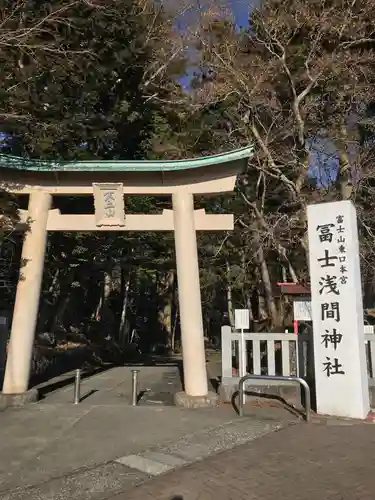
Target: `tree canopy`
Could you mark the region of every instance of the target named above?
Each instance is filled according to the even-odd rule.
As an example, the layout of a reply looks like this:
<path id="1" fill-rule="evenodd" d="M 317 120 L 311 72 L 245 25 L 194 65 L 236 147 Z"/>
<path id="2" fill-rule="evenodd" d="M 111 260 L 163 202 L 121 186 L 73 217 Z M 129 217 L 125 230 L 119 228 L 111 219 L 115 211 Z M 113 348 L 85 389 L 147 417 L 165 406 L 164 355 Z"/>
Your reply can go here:
<path id="1" fill-rule="evenodd" d="M 157 87 L 160 96 L 169 95 L 175 90 L 174 73 L 183 70 L 183 58 L 173 42 L 166 45 L 164 37 L 173 38 L 172 27 L 161 8 L 152 3 L 129 0 L 99 1 L 88 2 L 84 0 L 70 1 L 55 0 L 48 2 L 32 1 L 4 2 L 0 42 L 0 78 L 3 83 L 0 98 L 1 129 L 7 137 L 5 144 L 10 152 L 41 158 L 131 158 L 144 157 L 150 149 L 150 142 L 163 121 L 174 120 L 172 109 L 166 109 L 149 98 Z M 168 78 L 164 81 L 165 71 L 161 71 L 164 64 L 168 69 Z"/>

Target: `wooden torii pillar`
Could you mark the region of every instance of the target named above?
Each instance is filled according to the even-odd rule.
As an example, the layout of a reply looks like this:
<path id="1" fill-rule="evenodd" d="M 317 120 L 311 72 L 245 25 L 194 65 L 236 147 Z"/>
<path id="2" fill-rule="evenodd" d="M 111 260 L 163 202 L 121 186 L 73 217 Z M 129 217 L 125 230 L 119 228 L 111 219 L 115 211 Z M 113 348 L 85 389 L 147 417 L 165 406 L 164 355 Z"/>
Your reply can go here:
<path id="1" fill-rule="evenodd" d="M 21 213 L 20 230 L 27 228 L 22 251 L 24 266 L 18 283 L 2 394 L 9 398 L 15 396 L 17 400 L 33 397 L 28 391 L 31 360 L 42 280 L 47 237 L 48 231 L 174 231 L 176 256 L 185 392 L 178 395 L 177 403 L 193 407 L 210 405 L 216 403 L 216 398 L 208 390 L 205 356 L 196 231 L 202 230 L 219 231 L 233 229 L 233 216 L 225 214 L 206 214 L 204 210 L 194 210 L 194 195 L 221 193 L 233 190 L 238 173 L 244 170 L 252 149 L 248 147 L 227 154 L 192 160 L 156 162 L 82 162 L 58 164 L 31 161 L 0 155 L 0 173 L 4 185 L 9 186 L 16 176 L 18 184 L 14 192 L 29 194 L 28 210 Z M 125 214 L 124 196 L 132 194 L 171 195 L 173 210 L 164 210 L 161 215 Z M 53 197 L 61 195 L 94 195 L 95 215 L 62 214 L 53 208 Z"/>

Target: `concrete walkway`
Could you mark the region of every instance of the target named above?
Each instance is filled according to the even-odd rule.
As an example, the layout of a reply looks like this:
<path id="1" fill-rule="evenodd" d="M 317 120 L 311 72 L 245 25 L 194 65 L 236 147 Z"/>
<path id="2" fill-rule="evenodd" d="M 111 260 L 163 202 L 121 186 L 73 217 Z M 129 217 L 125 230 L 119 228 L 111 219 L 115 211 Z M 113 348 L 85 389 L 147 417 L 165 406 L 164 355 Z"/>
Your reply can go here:
<path id="1" fill-rule="evenodd" d="M 142 404 L 136 408 L 130 407 L 130 368 L 118 368 L 107 371 L 85 380 L 82 386 L 82 395 L 87 397 L 78 405 L 72 405 L 73 388 L 69 386 L 48 394 L 41 402 L 22 408 L 5 410 L 0 415 L 0 498 L 4 500 L 80 499 L 95 500 L 110 498 L 160 474 L 183 467 L 250 441 L 296 422 L 289 412 L 278 408 L 263 410 L 259 408 L 248 409 L 248 418 L 240 419 L 228 405 L 214 409 L 190 410 L 168 406 L 174 392 L 180 388 L 178 368 L 174 366 L 141 368 L 140 381 L 140 391 L 149 389 Z"/>
<path id="2" fill-rule="evenodd" d="M 178 366 L 173 363 L 163 365 L 154 367 L 140 366 L 133 366 L 121 367 L 110 369 L 94 376 L 82 379 L 81 388 L 81 405 L 87 406 L 106 405 L 123 405 L 131 402 L 131 368 L 139 369 L 138 384 L 141 398 L 140 404 L 148 403 L 158 405 L 173 405 L 173 395 L 177 392 L 182 390 L 180 372 Z M 51 403 L 70 404 L 73 400 L 73 385 L 69 384 L 65 387 L 47 394 L 42 403 L 53 404 Z M 71 372 L 65 376 L 73 380 L 75 372 Z M 41 384 L 42 388 L 42 392 L 46 390 L 46 384 Z M 49 385 L 53 385 L 53 381 L 50 381 Z"/>
<path id="3" fill-rule="evenodd" d="M 375 426 L 371 424 L 351 424 L 331 421 L 324 424 L 300 424 L 285 428 L 278 432 L 267 435 L 253 442 L 240 446 L 184 468 L 160 476 L 142 485 L 115 496 L 110 500 L 317 500 L 373 500 L 375 496 L 374 458 L 375 440 Z"/>

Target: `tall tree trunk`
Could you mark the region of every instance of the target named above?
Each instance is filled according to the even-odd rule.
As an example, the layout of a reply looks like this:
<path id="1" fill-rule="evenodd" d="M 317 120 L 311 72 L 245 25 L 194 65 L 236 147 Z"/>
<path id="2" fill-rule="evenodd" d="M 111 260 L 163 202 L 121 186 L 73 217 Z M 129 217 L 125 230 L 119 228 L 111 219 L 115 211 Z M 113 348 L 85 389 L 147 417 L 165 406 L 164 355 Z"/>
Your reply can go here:
<path id="1" fill-rule="evenodd" d="M 347 148 L 348 140 L 348 132 L 347 127 L 343 125 L 340 131 L 341 138 L 336 142 L 339 154 L 339 169 L 337 177 L 338 189 L 340 193 L 341 200 L 347 200 L 351 198 L 353 191 L 353 180 L 352 178 L 353 174 L 352 167 L 349 156 Z"/>
<path id="2" fill-rule="evenodd" d="M 352 173 L 352 170 L 348 154 L 344 146 L 339 149 L 339 157 L 340 163 L 338 179 L 339 179 L 339 188 L 341 200 L 350 200 L 353 190 L 353 185 L 351 177 Z"/>
<path id="3" fill-rule="evenodd" d="M 254 316 L 252 306 L 251 296 L 248 290 L 246 292 L 246 306 L 249 311 L 250 329 L 250 331 L 253 331 L 254 321 Z"/>
<path id="4" fill-rule="evenodd" d="M 162 276 L 159 282 L 159 296 L 161 299 L 161 304 L 159 305 L 158 316 L 158 321 L 165 335 L 165 345 L 168 350 L 172 350 L 172 318 L 173 304 L 174 292 L 175 274 L 174 270 L 170 270 Z"/>
<path id="5" fill-rule="evenodd" d="M 257 203 L 253 203 L 249 201 L 245 195 L 243 195 L 243 198 L 247 204 L 254 212 L 256 219 L 256 230 L 260 232 L 264 231 L 268 232 L 268 226 L 265 220 L 263 213 L 263 209 L 258 207 Z M 292 279 L 294 283 L 298 283 L 298 278 L 290 261 L 288 258 L 286 249 L 279 243 L 275 244 L 275 248 L 279 255 L 281 259 L 285 260 L 288 264 L 289 271 Z M 306 221 L 306 210 L 302 212 L 302 222 Z M 260 239 L 258 233 L 254 238 L 259 247 Z M 301 173 L 303 179 L 305 174 Z M 245 225 L 248 229 L 250 227 Z M 306 234 L 307 237 L 307 231 Z"/>
<path id="6" fill-rule="evenodd" d="M 57 310 L 56 310 L 54 318 L 50 328 L 50 332 L 54 337 L 58 327 L 63 326 L 63 323 L 64 315 L 66 311 L 70 301 L 71 295 L 71 289 L 70 289 L 59 302 L 59 304 Z"/>
<path id="7" fill-rule="evenodd" d="M 58 267 L 55 272 L 49 288 L 48 291 L 49 294 L 53 296 L 55 295 L 55 292 L 58 287 L 59 283 L 60 274 L 60 270 Z"/>
<path id="8" fill-rule="evenodd" d="M 279 325 L 279 316 L 277 310 L 276 303 L 274 297 L 272 288 L 272 284 L 267 263 L 265 259 L 264 253 L 263 246 L 259 243 L 257 254 L 257 259 L 260 270 L 261 277 L 264 288 L 265 298 L 266 298 L 267 306 L 272 327 L 274 328 Z"/>
<path id="9" fill-rule="evenodd" d="M 54 291 L 52 291 L 52 284 L 50 290 L 55 298 L 54 303 L 50 317 L 48 322 L 45 327 L 50 334 L 54 335 L 58 326 L 62 325 L 63 321 L 63 317 L 69 303 L 71 294 L 72 284 L 74 280 L 76 275 L 76 269 L 71 269 L 68 274 L 63 277 L 59 276 L 60 279 L 60 283 L 58 283 L 59 280 L 54 280 L 55 284 Z"/>
<path id="10" fill-rule="evenodd" d="M 123 348 L 125 344 L 129 342 L 129 338 L 126 340 L 126 328 L 127 312 L 129 293 L 130 289 L 131 277 L 131 269 L 126 274 L 123 268 L 121 271 L 122 289 L 122 301 L 120 321 L 118 337 L 120 346 Z"/>
<path id="11" fill-rule="evenodd" d="M 241 266 L 244 278 L 245 283 L 246 283 L 244 287 L 244 293 L 243 291 L 246 307 L 249 312 L 249 326 L 251 332 L 253 330 L 254 322 L 254 317 L 251 300 L 251 295 L 249 290 L 246 278 L 247 271 L 246 266 L 246 254 L 244 250 L 242 248 L 241 253 Z"/>
<path id="12" fill-rule="evenodd" d="M 171 350 L 173 354 L 175 351 L 176 332 L 177 328 L 179 313 L 179 305 L 178 301 L 176 302 L 174 318 L 172 329 L 171 346 Z"/>
<path id="13" fill-rule="evenodd" d="M 282 245 L 278 244 L 277 246 L 277 250 L 279 254 L 279 256 L 283 259 L 282 266 L 283 281 L 285 282 L 288 281 L 287 271 L 286 269 L 286 265 L 287 263 L 288 270 L 290 277 L 293 282 L 294 283 L 298 283 L 298 278 L 296 273 L 289 259 L 288 259 L 286 250 Z"/>
<path id="14" fill-rule="evenodd" d="M 226 261 L 226 283 L 227 295 L 227 299 L 228 317 L 229 323 L 232 329 L 234 328 L 234 319 L 233 300 L 232 293 L 231 278 L 230 273 L 231 271 L 229 261 Z"/>
<path id="15" fill-rule="evenodd" d="M 104 272 L 104 277 L 103 281 L 101 285 L 101 293 L 100 297 L 95 313 L 95 318 L 98 322 L 103 318 L 103 314 L 107 306 L 107 302 L 113 288 L 112 277 L 111 273 L 107 269 Z"/>
<path id="16" fill-rule="evenodd" d="M 286 268 L 284 264 L 281 264 L 282 277 L 282 281 L 283 283 L 287 282 L 287 273 Z"/>
<path id="17" fill-rule="evenodd" d="M 59 267 L 55 272 L 48 288 L 48 294 L 45 295 L 41 294 L 41 303 L 39 312 L 39 316 L 37 330 L 43 332 L 50 331 L 50 326 L 53 321 L 53 317 L 55 316 L 56 306 L 60 296 L 61 289 L 61 285 L 60 281 L 62 280 L 60 273 L 62 272 Z M 51 312 L 51 307 L 52 309 L 52 315 Z"/>

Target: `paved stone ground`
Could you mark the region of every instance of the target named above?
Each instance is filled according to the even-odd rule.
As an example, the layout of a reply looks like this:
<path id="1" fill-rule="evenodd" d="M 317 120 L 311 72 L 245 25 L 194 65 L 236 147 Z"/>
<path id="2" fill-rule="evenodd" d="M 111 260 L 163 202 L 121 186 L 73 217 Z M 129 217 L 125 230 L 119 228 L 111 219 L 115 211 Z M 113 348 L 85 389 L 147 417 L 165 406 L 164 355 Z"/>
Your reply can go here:
<path id="1" fill-rule="evenodd" d="M 0 414 L 0 500 L 101 500 L 112 497 L 160 474 L 189 464 L 251 441 L 297 421 L 291 414 L 279 408 L 266 409 L 258 408 L 247 408 L 247 418 L 240 419 L 229 405 L 220 408 L 200 410 L 191 410 L 169 406 L 170 395 L 180 387 L 175 366 L 142 368 L 140 376 L 140 390 L 150 389 L 142 405 L 134 408 L 129 405 L 131 378 L 129 368 L 118 368 L 107 371 L 85 380 L 82 387 L 83 402 L 77 406 L 72 404 L 73 390 L 71 385 L 47 394 L 46 398 L 39 403 L 20 408 L 8 409 Z"/>
<path id="2" fill-rule="evenodd" d="M 140 391 L 151 389 L 145 393 L 142 404 L 135 409 L 130 406 L 130 368 L 116 368 L 85 380 L 82 388 L 83 402 L 79 405 L 72 405 L 72 385 L 48 394 L 42 402 L 17 409 L 9 409 L 0 414 L 0 500 L 185 500 L 369 500 L 375 498 L 375 476 L 373 472 L 373 457 L 375 446 L 375 425 L 320 419 L 311 424 L 302 423 L 284 409 L 266 404 L 247 405 L 245 418 L 238 418 L 229 405 L 215 409 L 189 410 L 169 406 L 173 392 L 180 389 L 177 367 L 171 366 L 141 368 Z"/>
<path id="3" fill-rule="evenodd" d="M 119 367 L 108 370 L 94 376 L 83 379 L 81 385 L 81 405 L 87 406 L 104 405 L 108 404 L 113 405 L 123 405 L 131 402 L 131 369 L 135 368 L 140 370 L 139 375 L 139 390 L 141 397 L 140 404 L 148 403 L 158 405 L 170 405 L 173 401 L 173 394 L 178 391 L 182 390 L 179 368 L 174 363 L 164 365 L 155 367 L 141 366 L 128 367 Z M 73 385 L 69 383 L 66 387 L 47 394 L 45 398 L 41 403 L 53 404 L 54 403 L 63 404 L 61 403 L 71 404 L 73 397 Z M 74 378 L 74 371 L 66 377 Z M 46 384 L 41 384 L 45 391 Z"/>
<path id="4" fill-rule="evenodd" d="M 314 424 L 301 424 L 288 427 L 239 447 L 234 448 L 200 462 L 160 476 L 137 487 L 115 496 L 110 500 L 271 500 L 373 500 L 375 496 L 374 456 L 375 442 L 375 425 L 369 424 L 342 425 L 346 423 L 330 421 L 326 425 Z"/>

